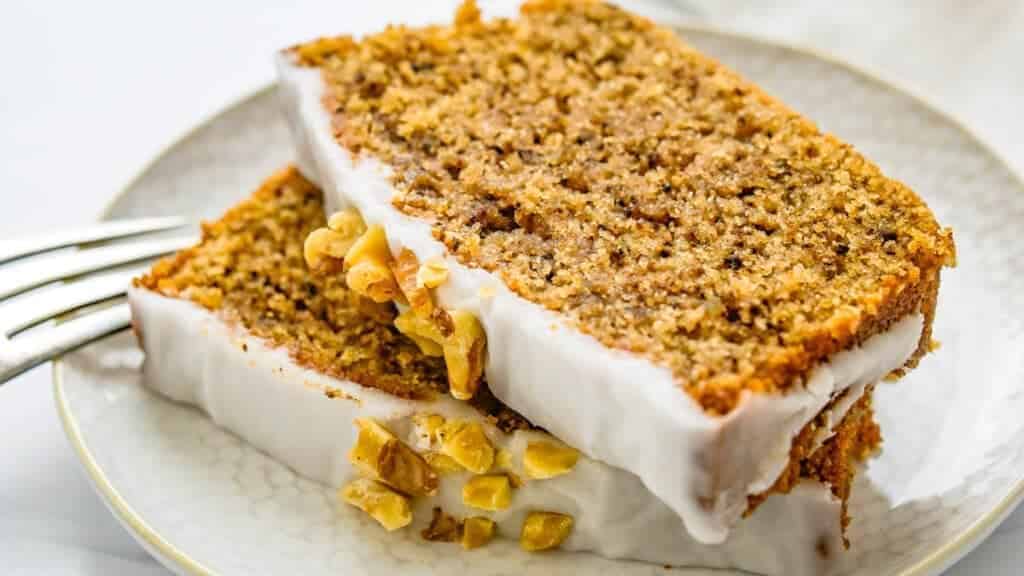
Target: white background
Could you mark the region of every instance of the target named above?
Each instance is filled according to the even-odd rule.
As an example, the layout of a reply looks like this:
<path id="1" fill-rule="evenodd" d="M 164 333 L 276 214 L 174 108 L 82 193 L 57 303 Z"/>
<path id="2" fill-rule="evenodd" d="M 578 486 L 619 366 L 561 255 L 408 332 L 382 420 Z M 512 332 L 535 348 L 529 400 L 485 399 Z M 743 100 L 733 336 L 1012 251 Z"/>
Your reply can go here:
<path id="1" fill-rule="evenodd" d="M 376 29 L 393 20 L 409 22 L 443 19 L 450 13 L 451 0 L 307 0 L 288 2 L 222 0 L 162 2 L 99 0 L 75 2 L 0 0 L 0 238 L 88 222 L 97 217 L 105 202 L 148 161 L 191 126 L 273 77 L 268 55 L 277 48 L 320 34 Z M 905 87 L 958 118 L 1000 154 L 1020 174 L 1024 173 L 1024 2 L 939 0 L 850 2 L 721 0 L 717 2 L 691 1 L 681 17 L 805 45 L 847 60 Z M 0 574 L 166 574 L 118 525 L 92 491 L 64 437 L 53 406 L 48 367 L 38 368 L 0 388 Z M 995 535 L 949 573 L 961 576 L 977 574 L 1017 575 L 1024 564 L 1024 509 L 1010 518 Z"/>

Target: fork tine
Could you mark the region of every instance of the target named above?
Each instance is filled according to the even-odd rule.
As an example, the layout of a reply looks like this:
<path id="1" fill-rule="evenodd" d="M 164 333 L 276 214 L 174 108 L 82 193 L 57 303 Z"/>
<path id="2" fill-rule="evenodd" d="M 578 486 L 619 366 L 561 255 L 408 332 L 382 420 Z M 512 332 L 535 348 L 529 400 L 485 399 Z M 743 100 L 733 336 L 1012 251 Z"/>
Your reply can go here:
<path id="1" fill-rule="evenodd" d="M 37 365 L 96 340 L 130 327 L 131 315 L 127 304 L 120 304 L 103 310 L 87 314 L 59 325 L 50 330 L 27 335 L 15 341 L 10 341 L 0 338 L 0 382 L 1 384 Z"/>
<path id="2" fill-rule="evenodd" d="M 0 307 L 0 336 L 12 337 L 19 332 L 42 322 L 89 305 L 105 301 L 124 294 L 132 279 L 143 272 L 145 268 L 138 268 L 126 273 L 116 273 L 74 282 L 50 290 L 29 294 L 15 304 Z"/>
<path id="3" fill-rule="evenodd" d="M 160 217 L 106 222 L 92 226 L 32 237 L 0 241 L 0 264 L 4 264 L 24 257 L 60 248 L 91 242 L 121 238 L 147 233 L 168 230 L 180 227 L 188 222 L 182 217 Z"/>
<path id="4" fill-rule="evenodd" d="M 175 237 L 166 239 L 160 239 L 72 252 L 18 264 L 0 275 L 0 300 L 5 299 L 51 282 L 105 269 L 149 259 L 176 251 L 196 243 L 196 237 Z"/>

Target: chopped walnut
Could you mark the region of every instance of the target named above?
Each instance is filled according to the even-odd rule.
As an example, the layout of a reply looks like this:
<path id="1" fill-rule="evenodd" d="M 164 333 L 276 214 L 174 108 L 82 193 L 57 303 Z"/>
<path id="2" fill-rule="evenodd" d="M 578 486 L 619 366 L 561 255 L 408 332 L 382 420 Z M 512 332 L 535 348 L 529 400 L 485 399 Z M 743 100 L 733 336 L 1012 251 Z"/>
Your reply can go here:
<path id="1" fill-rule="evenodd" d="M 462 494 L 464 505 L 484 510 L 495 511 L 507 509 L 511 505 L 512 487 L 509 478 L 504 475 L 485 475 L 473 477 L 464 484 Z"/>
<path id="2" fill-rule="evenodd" d="M 344 486 L 340 491 L 340 497 L 346 502 L 364 511 L 389 531 L 393 531 L 408 525 L 412 520 L 412 512 L 407 498 L 383 484 L 369 478 L 358 478 Z"/>
<path id="3" fill-rule="evenodd" d="M 417 285 L 430 289 L 440 286 L 446 282 L 448 278 L 448 266 L 444 259 L 439 257 L 429 259 L 417 269 L 416 279 Z"/>
<path id="4" fill-rule="evenodd" d="M 439 347 L 445 359 L 449 377 L 450 392 L 456 399 L 467 400 L 473 397 L 478 389 L 480 380 L 483 374 L 486 346 L 486 339 L 481 325 L 474 315 L 466 311 L 457 311 L 450 315 L 452 326 L 451 333 L 446 336 L 437 322 L 408 311 L 396 317 L 395 324 L 399 331 L 413 339 L 425 354 L 436 355 Z"/>
<path id="5" fill-rule="evenodd" d="M 520 547 L 527 551 L 539 551 L 552 549 L 558 547 L 567 539 L 571 532 L 573 524 L 572 517 L 564 514 L 549 512 L 536 511 L 529 513 L 523 523 L 520 538 Z"/>
<path id="6" fill-rule="evenodd" d="M 579 458 L 579 452 L 575 449 L 553 439 L 549 441 L 532 441 L 528 443 L 523 456 L 523 466 L 528 477 L 535 479 L 546 479 L 565 474 L 572 470 Z"/>
<path id="7" fill-rule="evenodd" d="M 426 452 L 423 456 L 432 469 L 440 475 L 450 474 L 464 472 L 465 468 L 458 463 L 455 459 L 445 454 L 437 452 Z"/>
<path id="8" fill-rule="evenodd" d="M 391 269 L 397 282 L 412 310 L 420 318 L 430 318 L 435 309 L 433 297 L 429 289 L 418 281 L 419 270 L 422 268 L 413 252 L 404 247 L 391 264 Z"/>
<path id="9" fill-rule="evenodd" d="M 429 526 L 421 531 L 421 536 L 428 541 L 443 542 L 453 542 L 460 540 L 462 529 L 461 523 L 454 517 L 446 513 L 439 507 L 432 508 L 432 518 Z"/>
<path id="10" fill-rule="evenodd" d="M 483 374 L 486 342 L 483 328 L 475 316 L 467 311 L 455 311 L 451 316 L 454 326 L 454 333 L 446 339 L 443 346 L 446 365 L 448 371 L 451 396 L 461 400 L 468 400 L 474 396 Z"/>
<path id="11" fill-rule="evenodd" d="M 395 327 L 402 333 L 411 339 L 420 349 L 423 353 L 429 356 L 444 356 L 443 343 L 445 339 L 436 324 L 430 320 L 417 315 L 411 309 L 398 315 L 395 320 Z"/>
<path id="12" fill-rule="evenodd" d="M 480 474 L 488 472 L 494 461 L 494 449 L 481 424 L 477 422 L 469 421 L 449 420 L 437 431 L 441 442 L 441 452 L 453 459 L 469 471 Z"/>
<path id="13" fill-rule="evenodd" d="M 369 227 L 352 245 L 344 257 L 344 265 L 347 270 L 346 281 L 350 289 L 379 303 L 388 302 L 399 298 L 400 291 L 390 267 L 392 258 L 383 228 L 378 225 Z"/>
<path id="14" fill-rule="evenodd" d="M 356 443 L 348 455 L 353 465 L 363 473 L 409 495 L 430 495 L 436 493 L 439 483 L 438 475 L 424 459 L 380 424 L 371 419 L 357 419 L 356 423 L 360 430 Z"/>
<path id="15" fill-rule="evenodd" d="M 366 230 L 366 225 L 358 211 L 352 208 L 349 208 L 332 214 L 328 220 L 327 226 L 331 230 L 340 234 L 347 238 L 354 240 L 363 234 Z"/>
<path id="16" fill-rule="evenodd" d="M 412 418 L 416 435 L 421 439 L 421 444 L 429 447 L 435 445 L 438 441 L 437 433 L 440 428 L 445 422 L 444 417 L 437 414 L 422 413 L 415 414 Z"/>
<path id="17" fill-rule="evenodd" d="M 491 541 L 495 535 L 496 523 L 489 518 L 480 516 L 475 516 L 464 519 L 461 542 L 464 549 L 471 549 L 480 547 L 485 545 Z"/>

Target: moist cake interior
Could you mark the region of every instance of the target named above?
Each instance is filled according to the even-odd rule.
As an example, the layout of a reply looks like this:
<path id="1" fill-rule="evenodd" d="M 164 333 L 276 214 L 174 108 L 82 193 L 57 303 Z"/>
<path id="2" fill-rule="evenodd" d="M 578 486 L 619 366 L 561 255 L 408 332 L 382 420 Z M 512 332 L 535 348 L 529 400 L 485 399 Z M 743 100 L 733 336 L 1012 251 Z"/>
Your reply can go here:
<path id="1" fill-rule="evenodd" d="M 299 62 L 321 68 L 338 142 L 356 158 L 373 157 L 392 167 L 396 209 L 432 223 L 433 233 L 461 263 L 496 273 L 516 294 L 563 315 L 606 346 L 636 353 L 670 369 L 678 382 L 710 413 L 726 414 L 736 406 L 743 390 L 773 392 L 797 383 L 815 364 L 880 332 L 905 316 L 921 311 L 927 321 L 911 366 L 928 347 L 941 266 L 954 261 L 952 238 L 910 188 L 883 176 L 876 165 L 735 74 L 680 42 L 675 33 L 601 2 L 528 1 L 519 20 L 482 21 L 472 2 L 462 6 L 454 27 L 394 28 L 356 42 L 343 36 L 295 47 Z"/>
<path id="2" fill-rule="evenodd" d="M 369 303 L 350 291 L 338 275 L 310 273 L 303 260 L 303 240 L 310 231 L 325 224 L 322 193 L 291 167 L 273 176 L 249 198 L 228 211 L 220 220 L 204 224 L 201 244 L 158 262 L 150 273 L 135 281 L 138 286 L 168 297 L 187 299 L 275 346 L 286 349 L 297 364 L 400 397 L 421 399 L 447 393 L 443 360 L 426 356 L 392 326 L 393 308 Z M 858 463 L 870 455 L 882 440 L 872 414 L 870 389 L 847 413 L 831 438 L 817 446 L 815 437 L 828 422 L 824 414 L 807 425 L 795 439 L 786 471 L 768 492 L 750 497 L 748 514 L 770 494 L 789 492 L 801 478 L 823 481 L 845 505 L 841 523 L 846 524 L 845 506 Z M 525 419 L 496 400 L 484 385 L 472 402 L 504 431 L 532 427 Z"/>

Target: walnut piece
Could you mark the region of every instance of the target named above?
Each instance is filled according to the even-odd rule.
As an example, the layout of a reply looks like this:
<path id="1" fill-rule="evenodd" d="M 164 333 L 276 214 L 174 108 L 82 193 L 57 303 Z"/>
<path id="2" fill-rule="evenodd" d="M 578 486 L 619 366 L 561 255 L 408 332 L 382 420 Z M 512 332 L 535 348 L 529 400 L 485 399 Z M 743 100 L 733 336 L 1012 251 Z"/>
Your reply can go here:
<path id="1" fill-rule="evenodd" d="M 437 414 L 421 413 L 413 415 L 412 419 L 416 435 L 428 446 L 434 446 L 438 441 L 437 431 L 444 425 L 445 421 L 444 417 Z"/>
<path id="2" fill-rule="evenodd" d="M 523 455 L 523 467 L 528 477 L 535 479 L 546 479 L 565 474 L 572 470 L 579 458 L 579 452 L 575 449 L 552 439 L 551 441 L 532 441 L 528 443 Z"/>
<path id="3" fill-rule="evenodd" d="M 412 514 L 408 499 L 383 484 L 369 478 L 358 478 L 344 486 L 340 491 L 340 497 L 346 502 L 364 511 L 389 531 L 393 531 L 408 525 L 412 520 Z"/>
<path id="4" fill-rule="evenodd" d="M 383 228 L 377 224 L 369 227 L 350 247 L 344 258 L 344 265 L 347 270 L 346 281 L 350 289 L 379 303 L 399 299 L 400 291 L 390 267 L 392 258 Z"/>
<path id="5" fill-rule="evenodd" d="M 459 521 L 454 517 L 446 513 L 439 507 L 432 508 L 432 518 L 429 526 L 421 531 L 421 536 L 428 541 L 443 542 L 454 542 L 460 539 L 460 534 L 462 527 Z"/>
<path id="6" fill-rule="evenodd" d="M 411 309 L 419 318 L 430 318 L 435 308 L 433 297 L 428 288 L 418 282 L 418 272 L 421 268 L 417 258 L 413 252 L 404 247 L 391 264 L 391 268 L 400 289 L 408 302 Z"/>
<path id="7" fill-rule="evenodd" d="M 449 388 L 452 396 L 461 400 L 471 399 L 476 393 L 483 373 L 486 348 L 486 340 L 482 326 L 473 314 L 467 311 L 457 311 L 450 314 L 451 324 L 451 333 L 446 336 L 440 325 L 432 318 L 424 318 L 410 310 L 399 315 L 395 321 L 396 328 L 415 342 L 426 355 L 437 355 L 439 348 L 445 359 L 449 380 Z"/>
<path id="8" fill-rule="evenodd" d="M 486 349 L 485 344 L 485 336 L 482 326 L 474 315 L 467 311 L 455 311 L 451 316 L 455 331 L 443 343 L 444 356 L 448 372 L 450 392 L 455 399 L 466 400 L 471 399 L 477 391 L 483 372 Z"/>
<path id="9" fill-rule="evenodd" d="M 414 341 L 425 355 L 438 357 L 444 355 L 443 343 L 445 339 L 442 335 L 437 325 L 429 319 L 421 317 L 410 309 L 398 315 L 395 320 L 395 327 L 402 333 Z"/>
<path id="10" fill-rule="evenodd" d="M 430 289 L 435 288 L 445 283 L 448 278 L 448 264 L 443 258 L 437 257 L 429 259 L 420 266 L 416 274 L 416 283 L 420 286 Z"/>
<path id="11" fill-rule="evenodd" d="M 509 478 L 504 475 L 485 475 L 473 477 L 464 484 L 462 492 L 463 503 L 468 506 L 484 510 L 495 511 L 507 509 L 511 505 L 512 488 Z"/>
<path id="12" fill-rule="evenodd" d="M 343 258 L 351 244 L 339 234 L 327 228 L 320 228 L 313 231 L 306 237 L 303 247 L 303 256 L 308 267 L 315 272 L 326 273 L 340 269 Z"/>
<path id="13" fill-rule="evenodd" d="M 337 232 L 348 238 L 352 239 L 353 241 L 365 232 L 367 227 L 358 211 L 352 208 L 349 208 L 341 211 L 336 212 L 329 217 L 327 226 L 331 230 Z"/>
<path id="14" fill-rule="evenodd" d="M 489 518 L 480 516 L 475 516 L 464 519 L 461 543 L 464 549 L 471 549 L 480 547 L 485 545 L 493 539 L 496 525 L 494 521 Z"/>
<path id="15" fill-rule="evenodd" d="M 349 453 L 349 461 L 364 475 L 382 482 L 405 494 L 416 496 L 436 494 L 439 483 L 439 476 L 423 458 L 384 427 L 372 419 L 357 419 L 356 423 L 359 428 L 359 434 L 355 445 Z"/>
<path id="16" fill-rule="evenodd" d="M 428 452 L 423 455 L 424 458 L 434 471 L 440 475 L 458 473 L 466 470 L 462 466 L 450 456 L 437 452 Z"/>
<path id="17" fill-rule="evenodd" d="M 441 442 L 441 452 L 450 457 L 466 469 L 477 474 L 482 474 L 489 471 L 494 461 L 494 449 L 481 424 L 477 422 L 453 420 L 449 420 L 437 431 Z"/>
<path id="18" fill-rule="evenodd" d="M 306 237 L 303 248 L 304 259 L 311 270 L 322 272 L 332 272 L 340 270 L 342 262 L 351 247 L 365 230 L 365 225 L 358 213 L 351 208 L 334 214 L 330 217 L 327 228 L 320 228 L 313 231 Z"/>
<path id="19" fill-rule="evenodd" d="M 552 549 L 561 545 L 568 537 L 572 530 L 573 520 L 571 516 L 553 512 L 535 511 L 529 513 L 523 523 L 520 538 L 520 545 L 523 550 L 530 551 L 539 551 Z"/>

